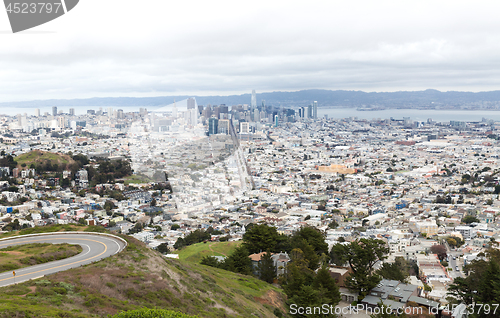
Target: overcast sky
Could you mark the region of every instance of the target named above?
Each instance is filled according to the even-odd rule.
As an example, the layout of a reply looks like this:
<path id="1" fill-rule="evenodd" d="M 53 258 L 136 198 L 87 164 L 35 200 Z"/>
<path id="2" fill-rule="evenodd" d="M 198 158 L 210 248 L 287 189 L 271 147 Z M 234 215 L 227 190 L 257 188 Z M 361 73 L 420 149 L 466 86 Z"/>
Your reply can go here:
<path id="1" fill-rule="evenodd" d="M 475 91 L 499 90 L 500 83 L 500 3 L 496 1 L 363 1 L 280 1 L 276 0 L 252 1 L 80 0 L 79 4 L 64 16 L 28 31 L 12 34 L 6 11 L 0 9 L 0 101 L 107 96 L 218 95 L 250 93 L 253 88 L 258 92 L 291 91 L 314 88 L 377 91 L 420 90 L 428 89 Z"/>

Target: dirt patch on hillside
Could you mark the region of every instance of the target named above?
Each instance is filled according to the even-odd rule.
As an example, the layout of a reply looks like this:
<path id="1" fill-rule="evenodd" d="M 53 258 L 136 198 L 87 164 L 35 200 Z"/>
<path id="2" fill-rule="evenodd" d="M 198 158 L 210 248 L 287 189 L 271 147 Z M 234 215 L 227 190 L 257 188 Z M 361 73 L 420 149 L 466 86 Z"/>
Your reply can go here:
<path id="1" fill-rule="evenodd" d="M 286 309 L 284 305 L 284 296 L 277 292 L 273 290 L 269 290 L 263 297 L 254 297 L 254 299 L 262 304 L 266 304 L 275 307 L 277 307 L 282 310 L 286 312 Z"/>
<path id="2" fill-rule="evenodd" d="M 31 291 L 23 295 L 20 295 L 20 297 L 24 297 L 29 294 L 34 293 L 36 290 L 36 286 L 30 286 L 28 287 Z"/>

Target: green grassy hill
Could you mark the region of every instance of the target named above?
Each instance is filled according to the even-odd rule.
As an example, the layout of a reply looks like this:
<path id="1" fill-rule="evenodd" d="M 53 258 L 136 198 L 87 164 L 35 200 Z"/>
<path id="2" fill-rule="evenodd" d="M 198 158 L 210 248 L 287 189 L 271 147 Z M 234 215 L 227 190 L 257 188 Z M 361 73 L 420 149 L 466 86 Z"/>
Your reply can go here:
<path id="1" fill-rule="evenodd" d="M 22 154 L 14 158 L 18 165 L 20 168 L 24 163 L 28 168 L 32 163 L 36 166 L 40 165 L 45 164 L 50 161 L 51 165 L 56 164 L 60 166 L 68 167 L 76 163 L 69 155 L 62 154 L 42 151 L 38 150 L 34 150 L 24 154 Z"/>
<path id="2" fill-rule="evenodd" d="M 208 256 L 228 256 L 241 244 L 241 240 L 237 242 L 211 242 L 194 244 L 190 246 L 186 247 L 182 249 L 178 252 L 180 260 L 185 260 L 187 261 L 199 263 L 203 257 Z"/>
<path id="3" fill-rule="evenodd" d="M 134 310 L 142 307 L 168 309 L 201 317 L 275 317 L 273 311 L 277 308 L 284 312 L 284 296 L 279 289 L 255 278 L 233 273 L 183 260 L 166 259 L 158 253 L 145 247 L 141 242 L 127 236 L 123 236 L 129 243 L 128 247 L 121 253 L 96 263 L 52 275 L 33 281 L 22 283 L 18 285 L 0 288 L 0 317 L 106 317 L 125 310 Z"/>

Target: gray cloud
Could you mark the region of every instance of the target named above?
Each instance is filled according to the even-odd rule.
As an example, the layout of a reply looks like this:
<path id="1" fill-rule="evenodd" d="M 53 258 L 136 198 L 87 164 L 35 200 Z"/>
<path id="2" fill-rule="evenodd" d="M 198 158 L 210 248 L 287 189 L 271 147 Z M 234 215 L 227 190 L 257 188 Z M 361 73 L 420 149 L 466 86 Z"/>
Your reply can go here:
<path id="1" fill-rule="evenodd" d="M 500 83 L 500 36 L 496 31 L 500 26 L 496 14 L 500 6 L 493 2 L 479 4 L 462 1 L 348 1 L 318 1 L 310 3 L 289 1 L 255 1 L 246 3 L 246 7 L 235 1 L 184 1 L 180 3 L 153 1 L 86 0 L 65 16 L 38 28 L 41 33 L 13 34 L 0 33 L 0 101 L 105 96 L 154 96 L 166 94 L 193 94 L 200 95 L 245 93 L 255 88 L 259 91 L 292 90 L 314 88 L 386 91 L 427 89 L 483 91 L 496 89 Z M 0 28 L 8 29 L 8 22 L 0 19 Z"/>

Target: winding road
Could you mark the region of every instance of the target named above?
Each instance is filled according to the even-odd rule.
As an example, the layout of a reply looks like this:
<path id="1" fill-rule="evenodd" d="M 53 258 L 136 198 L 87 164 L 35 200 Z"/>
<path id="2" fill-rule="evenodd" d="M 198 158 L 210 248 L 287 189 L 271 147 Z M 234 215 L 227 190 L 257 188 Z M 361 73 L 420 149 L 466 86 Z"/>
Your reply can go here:
<path id="1" fill-rule="evenodd" d="M 0 240 L 0 249 L 10 246 L 34 243 L 50 243 L 55 244 L 62 243 L 75 244 L 80 245 L 83 249 L 81 253 L 75 256 L 61 260 L 51 262 L 15 270 L 16 275 L 14 276 L 12 271 L 0 273 L 0 287 L 22 282 L 77 267 L 97 261 L 113 255 L 123 250 L 126 246 L 126 242 L 117 236 L 109 235 L 105 235 L 98 233 L 86 233 L 82 232 L 78 233 L 73 232 L 67 233 L 58 232 L 54 233 L 39 234 L 20 236 Z"/>

